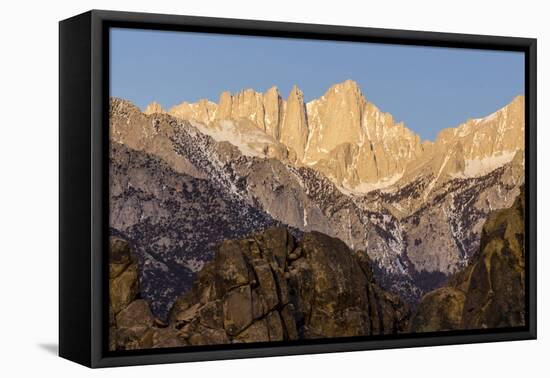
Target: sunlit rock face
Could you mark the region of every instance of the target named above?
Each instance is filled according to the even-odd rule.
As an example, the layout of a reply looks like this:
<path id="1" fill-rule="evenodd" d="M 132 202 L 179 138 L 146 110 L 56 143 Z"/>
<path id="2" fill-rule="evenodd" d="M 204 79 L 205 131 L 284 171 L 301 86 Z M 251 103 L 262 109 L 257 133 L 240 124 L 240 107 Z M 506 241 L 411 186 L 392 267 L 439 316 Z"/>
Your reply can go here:
<path id="1" fill-rule="evenodd" d="M 404 185 L 419 175 L 432 174 L 436 178 L 431 188 L 456 177 L 476 177 L 481 176 L 512 161 L 516 153 L 524 151 L 524 96 L 518 96 L 507 106 L 484 118 L 471 119 L 457 127 L 442 130 L 434 142 L 422 142 L 419 136 L 366 99 L 356 82 L 348 80 L 334 85 L 321 97 L 305 103 L 302 91 L 295 85 L 285 100 L 274 86 L 262 94 L 249 88 L 234 94 L 225 92 L 220 95 L 218 104 L 203 100 L 193 104 L 185 102 L 170 109 L 168 113 L 181 119 L 192 120 L 221 130 L 220 121 L 232 121 L 231 126 L 245 139 L 256 139 L 256 150 L 260 153 L 299 166 L 307 166 L 319 171 L 343 189 L 355 194 L 364 194 L 374 190 Z M 146 109 L 146 114 L 164 112 L 159 104 L 153 103 Z M 246 135 L 253 126 L 263 133 L 250 137 Z"/>

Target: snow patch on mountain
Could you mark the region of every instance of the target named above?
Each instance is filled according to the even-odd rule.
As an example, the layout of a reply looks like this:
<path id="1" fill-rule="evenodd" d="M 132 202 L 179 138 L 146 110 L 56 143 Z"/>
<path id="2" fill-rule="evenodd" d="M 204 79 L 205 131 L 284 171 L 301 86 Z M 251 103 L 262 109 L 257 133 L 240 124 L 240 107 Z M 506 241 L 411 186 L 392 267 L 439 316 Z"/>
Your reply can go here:
<path id="1" fill-rule="evenodd" d="M 257 157 L 266 157 L 264 152 L 266 145 L 277 143 L 264 132 L 256 128 L 254 129 L 250 128 L 244 129 L 241 127 L 237 127 L 233 121 L 229 120 L 223 120 L 218 123 L 213 123 L 208 126 L 195 121 L 190 121 L 190 123 L 202 133 L 211 137 L 217 142 L 227 142 L 237 147 L 242 154 L 246 156 Z"/>
<path id="2" fill-rule="evenodd" d="M 433 189 L 435 185 L 441 176 L 442 173 L 450 158 L 449 154 L 447 154 L 444 159 L 435 178 L 431 181 L 426 190 L 424 194 L 424 201 L 425 201 Z"/>
<path id="3" fill-rule="evenodd" d="M 349 195 L 351 194 L 360 195 L 376 190 L 384 189 L 389 187 L 393 185 L 403 177 L 403 173 L 399 173 L 391 176 L 385 177 L 380 180 L 376 182 L 368 183 L 363 182 L 353 187 L 350 187 L 346 180 L 343 181 L 343 185 L 339 188 L 342 193 Z"/>
<path id="4" fill-rule="evenodd" d="M 469 159 L 465 161 L 465 167 L 463 172 L 457 177 L 467 178 L 483 176 L 496 169 L 499 168 L 508 163 L 513 159 L 517 151 L 506 151 L 501 153 L 479 159 Z"/>

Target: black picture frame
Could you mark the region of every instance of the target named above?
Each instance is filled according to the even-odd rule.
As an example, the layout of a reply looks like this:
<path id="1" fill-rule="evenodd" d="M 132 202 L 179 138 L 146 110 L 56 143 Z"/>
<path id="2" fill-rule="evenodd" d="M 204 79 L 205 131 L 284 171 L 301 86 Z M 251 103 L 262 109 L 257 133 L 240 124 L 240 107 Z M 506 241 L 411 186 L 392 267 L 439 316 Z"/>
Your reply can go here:
<path id="1" fill-rule="evenodd" d="M 59 22 L 59 216 L 59 356 L 90 367 L 101 367 L 288 355 L 503 341 L 536 339 L 536 305 L 536 39 L 351 27 L 138 13 L 93 10 Z M 246 344 L 226 346 L 191 347 L 121 352 L 107 352 L 107 297 L 108 206 L 109 46 L 109 27 L 116 27 L 294 38 L 385 43 L 393 44 L 517 51 L 525 53 L 526 139 L 525 171 L 526 201 L 526 326 L 515 329 L 457 331 L 314 341 Z"/>

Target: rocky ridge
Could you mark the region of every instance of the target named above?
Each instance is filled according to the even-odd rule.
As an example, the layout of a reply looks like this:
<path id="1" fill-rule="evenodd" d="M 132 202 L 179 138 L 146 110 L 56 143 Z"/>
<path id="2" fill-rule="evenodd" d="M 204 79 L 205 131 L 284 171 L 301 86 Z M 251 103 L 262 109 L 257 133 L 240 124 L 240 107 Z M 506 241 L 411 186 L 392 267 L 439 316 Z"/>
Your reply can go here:
<path id="1" fill-rule="evenodd" d="M 408 312 L 407 306 L 398 298 L 380 289 L 374 281 L 369 261 L 356 255 L 341 241 L 319 233 L 306 233 L 301 241 L 297 242 L 284 228 L 270 229 L 242 240 L 222 242 L 215 257 L 199 274 L 192 290 L 177 301 L 171 313 L 171 320 L 186 340 L 201 344 L 236 342 L 278 341 L 317 338 L 360 336 L 400 332 L 405 329 Z"/>
<path id="2" fill-rule="evenodd" d="M 239 240 L 226 240 L 217 247 L 215 257 L 199 272 L 192 289 L 178 299 L 170 311 L 169 321 L 165 323 L 155 320 L 143 299 L 125 299 L 123 309 L 116 312 L 111 324 L 111 350 L 194 345 L 205 345 L 309 339 L 316 338 L 364 336 L 404 332 L 409 314 L 408 307 L 397 297 L 382 290 L 374 280 L 370 263 L 366 255 L 353 253 L 341 241 L 319 233 L 306 233 L 301 241 L 297 241 L 285 228 L 272 228 Z M 118 239 L 111 239 L 111 254 L 119 256 L 122 249 L 128 257 L 128 244 Z M 132 279 L 125 280 L 133 287 L 137 287 L 137 275 L 132 275 Z M 117 260 L 110 265 L 118 267 Z M 119 293 L 112 290 L 112 296 Z"/>
<path id="3" fill-rule="evenodd" d="M 148 105 L 143 112 L 145 114 L 149 115 L 157 113 L 160 114 L 165 113 L 165 111 L 162 106 L 158 103 L 157 102 L 153 102 L 149 104 Z"/>
<path id="4" fill-rule="evenodd" d="M 203 99 L 195 104 L 184 103 L 171 109 L 168 113 L 179 118 L 201 123 L 207 128 L 224 129 L 221 122 L 231 122 L 241 139 L 245 139 L 252 126 L 263 134 L 257 151 L 274 150 L 271 156 L 298 166 L 310 166 L 322 173 L 343 189 L 356 194 L 364 194 L 374 190 L 392 187 L 404 187 L 419 175 L 431 177 L 425 196 L 438 186 L 457 177 L 471 177 L 483 175 L 511 161 L 518 151 L 522 154 L 524 147 L 524 98 L 520 95 L 502 109 L 484 118 L 471 119 L 455 128 L 442 130 L 434 142 L 422 142 L 419 137 L 401 123 L 396 122 L 390 114 L 382 112 L 373 104 L 367 101 L 356 82 L 349 80 L 334 85 L 321 97 L 305 104 L 303 93 L 295 85 L 285 102 L 275 86 L 262 94 L 249 88 L 233 95 L 227 92 L 222 93 L 218 104 Z M 258 140 L 257 136 L 249 140 Z"/>

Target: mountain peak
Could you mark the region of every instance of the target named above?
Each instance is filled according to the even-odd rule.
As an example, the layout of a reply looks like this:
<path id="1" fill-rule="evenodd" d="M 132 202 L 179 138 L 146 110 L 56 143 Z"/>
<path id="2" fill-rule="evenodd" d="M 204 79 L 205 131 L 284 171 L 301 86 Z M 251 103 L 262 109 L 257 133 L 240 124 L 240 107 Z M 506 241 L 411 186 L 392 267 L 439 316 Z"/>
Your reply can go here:
<path id="1" fill-rule="evenodd" d="M 246 88 L 244 89 L 243 89 L 233 96 L 255 96 L 261 93 L 257 92 L 254 88 Z"/>
<path id="2" fill-rule="evenodd" d="M 158 103 L 154 101 L 150 103 L 149 103 L 145 109 L 144 112 L 144 114 L 151 115 L 149 114 L 160 113 L 165 113 L 165 111 L 163 107 Z"/>
<path id="3" fill-rule="evenodd" d="M 303 99 L 303 93 L 299 87 L 295 84 L 294 84 L 290 92 L 288 99 L 289 99 L 289 101 L 292 96 L 296 96 Z"/>
<path id="4" fill-rule="evenodd" d="M 517 95 L 511 102 L 511 104 L 518 104 L 523 103 L 524 105 L 525 100 L 525 96 L 523 95 Z"/>
<path id="5" fill-rule="evenodd" d="M 332 93 L 351 93 L 358 96 L 362 96 L 362 92 L 357 82 L 353 80 L 349 79 L 342 82 L 333 85 L 328 89 L 327 94 Z"/>
<path id="6" fill-rule="evenodd" d="M 288 97 L 286 104 L 285 112 L 280 130 L 280 141 L 286 146 L 292 149 L 300 160 L 303 158 L 309 131 L 305 105 L 302 91 L 295 85 L 294 85 Z"/>
<path id="7" fill-rule="evenodd" d="M 281 95 L 280 94 L 279 90 L 277 86 L 273 86 L 266 90 L 264 94 L 265 95 L 274 94 L 279 95 Z"/>

